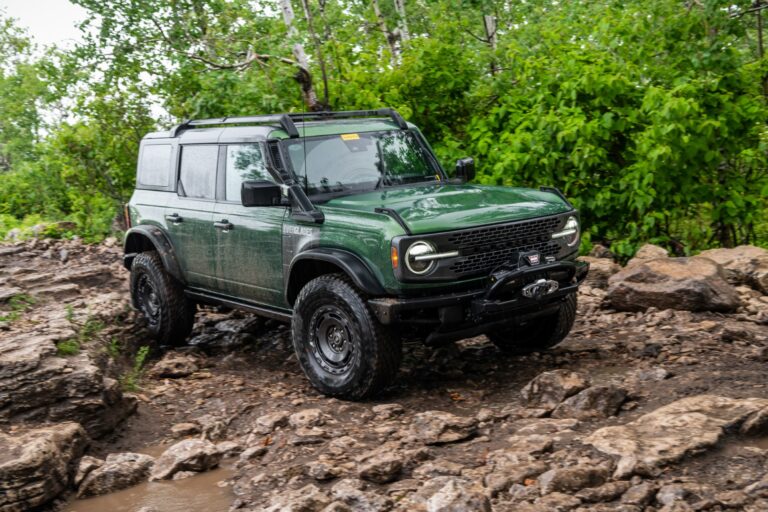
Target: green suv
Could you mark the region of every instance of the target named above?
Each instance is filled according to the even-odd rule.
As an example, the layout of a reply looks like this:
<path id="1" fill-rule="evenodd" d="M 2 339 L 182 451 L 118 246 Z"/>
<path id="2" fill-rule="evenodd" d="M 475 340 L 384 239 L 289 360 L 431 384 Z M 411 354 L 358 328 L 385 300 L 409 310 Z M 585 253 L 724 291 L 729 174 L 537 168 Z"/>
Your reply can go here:
<path id="1" fill-rule="evenodd" d="M 556 188 L 529 189 L 470 185 L 475 167 L 472 158 L 458 160 L 453 178 L 446 175 L 420 130 L 391 109 L 364 111 L 288 114 L 186 121 L 168 131 L 146 134 L 140 146 L 136 189 L 126 209 L 130 227 L 125 238 L 125 267 L 131 271 L 130 283 L 133 305 L 145 316 L 151 334 L 163 345 L 181 344 L 191 332 L 197 304 L 225 305 L 291 323 L 293 344 L 302 369 L 313 385 L 324 394 L 353 400 L 369 396 L 387 386 L 398 373 L 402 337 L 419 337 L 432 346 L 484 334 L 503 351 L 521 354 L 544 350 L 560 342 L 570 331 L 576 311 L 576 290 L 588 272 L 587 264 L 576 261 L 580 233 L 578 213 Z"/>

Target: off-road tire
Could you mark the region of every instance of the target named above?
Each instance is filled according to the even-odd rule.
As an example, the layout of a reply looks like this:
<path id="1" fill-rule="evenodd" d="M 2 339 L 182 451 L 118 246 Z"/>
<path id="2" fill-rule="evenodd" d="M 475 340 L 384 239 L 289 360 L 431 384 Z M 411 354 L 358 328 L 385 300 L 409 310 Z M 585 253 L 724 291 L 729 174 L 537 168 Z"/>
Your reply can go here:
<path id="1" fill-rule="evenodd" d="M 575 320 L 577 303 L 576 292 L 566 296 L 560 306 L 559 311 L 553 314 L 537 318 L 523 324 L 507 327 L 493 331 L 487 334 L 490 340 L 502 351 L 509 354 L 522 355 L 544 351 L 557 345 L 567 336 L 571 329 Z"/>
<path id="2" fill-rule="evenodd" d="M 363 296 L 346 277 L 340 274 L 327 274 L 309 281 L 301 290 L 294 305 L 292 325 L 292 335 L 294 347 L 300 366 L 311 383 L 317 390 L 328 396 L 351 400 L 358 400 L 375 395 L 388 386 L 397 374 L 402 356 L 401 340 L 379 323 L 368 307 Z"/>
<path id="3" fill-rule="evenodd" d="M 132 263 L 130 281 L 131 296 L 133 305 L 145 318 L 147 322 L 147 328 L 155 340 L 161 345 L 182 345 L 191 332 L 193 326 L 196 306 L 185 296 L 182 285 L 173 277 L 167 273 L 158 254 L 154 250 L 137 254 Z"/>

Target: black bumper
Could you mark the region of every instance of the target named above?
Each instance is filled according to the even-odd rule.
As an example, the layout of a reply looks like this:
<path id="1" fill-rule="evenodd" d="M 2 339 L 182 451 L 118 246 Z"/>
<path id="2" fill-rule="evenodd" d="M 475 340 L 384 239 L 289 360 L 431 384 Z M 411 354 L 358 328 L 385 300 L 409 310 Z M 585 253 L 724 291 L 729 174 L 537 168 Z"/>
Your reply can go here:
<path id="1" fill-rule="evenodd" d="M 539 316 L 555 312 L 566 296 L 576 291 L 588 274 L 589 264 L 585 262 L 562 261 L 535 265 L 528 265 L 522 263 L 497 269 L 489 276 L 486 288 L 456 293 L 428 296 L 398 298 L 394 297 L 373 298 L 369 300 L 369 305 L 381 323 L 387 325 L 410 323 L 429 323 L 431 318 L 435 329 L 427 338 L 427 343 L 435 343 L 466 338 L 483 333 L 494 327 L 509 323 L 523 322 Z"/>

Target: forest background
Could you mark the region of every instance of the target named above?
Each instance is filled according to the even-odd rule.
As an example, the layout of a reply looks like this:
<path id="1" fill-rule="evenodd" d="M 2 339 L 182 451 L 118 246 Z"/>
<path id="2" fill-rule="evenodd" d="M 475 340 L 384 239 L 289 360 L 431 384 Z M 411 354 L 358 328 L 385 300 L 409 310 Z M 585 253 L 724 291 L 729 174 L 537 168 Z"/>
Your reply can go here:
<path id="1" fill-rule="evenodd" d="M 76 236 L 95 242 L 120 230 L 120 210 L 133 191 L 138 143 L 145 133 L 186 119 L 311 110 L 392 107 L 425 131 L 446 170 L 451 171 L 457 158 L 475 156 L 480 184 L 559 187 L 581 211 L 585 233 L 582 251 L 599 242 L 608 246 L 621 259 L 629 258 L 644 241 L 660 244 L 683 256 L 710 247 L 750 243 L 768 247 L 768 61 L 763 44 L 763 0 L 547 0 L 72 0 L 88 12 L 79 42 L 72 47 L 40 46 L 0 9 L 0 237 L 22 237 L 42 231 L 51 236 Z"/>

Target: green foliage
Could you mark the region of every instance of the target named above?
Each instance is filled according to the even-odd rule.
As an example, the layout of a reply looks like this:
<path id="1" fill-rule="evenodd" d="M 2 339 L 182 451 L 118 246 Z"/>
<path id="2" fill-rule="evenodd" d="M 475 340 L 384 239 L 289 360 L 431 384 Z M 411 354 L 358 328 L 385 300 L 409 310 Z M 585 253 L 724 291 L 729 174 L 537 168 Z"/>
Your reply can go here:
<path id="1" fill-rule="evenodd" d="M 3 308 L 6 311 L 0 311 L 0 323 L 11 323 L 17 320 L 29 309 L 36 303 L 34 297 L 24 294 L 13 295 L 7 302 L 7 305 Z"/>
<path id="2" fill-rule="evenodd" d="M 120 378 L 123 389 L 134 392 L 140 390 L 140 385 L 139 384 L 144 372 L 144 366 L 150 350 L 148 346 L 141 346 L 138 350 L 135 356 L 130 370 Z"/>
<path id="3" fill-rule="evenodd" d="M 57 342 L 57 351 L 60 356 L 69 356 L 78 354 L 82 346 L 94 341 L 102 341 L 101 331 L 105 329 L 106 326 L 102 320 L 88 314 L 84 321 L 80 321 L 76 319 L 73 307 L 68 304 L 65 309 L 65 318 L 68 322 L 75 332 L 75 336 L 61 341 Z"/>
<path id="4" fill-rule="evenodd" d="M 215 0 L 170 2 L 146 0 L 119 3 L 96 0 L 74 0 L 89 11 L 82 44 L 73 51 L 35 52 L 33 43 L 6 18 L 0 21 L 0 237 L 17 226 L 25 230 L 50 220 L 71 220 L 76 228 L 59 236 L 77 234 L 92 242 L 110 234 L 119 205 L 131 196 L 139 139 L 156 125 L 171 125 L 174 119 L 158 119 L 151 107 L 161 105 L 175 119 L 305 110 L 294 53 L 297 42 L 304 46 L 317 97 L 334 109 L 394 107 L 422 129 L 447 169 L 461 156 L 476 156 L 479 183 L 518 186 L 554 185 L 562 189 L 580 210 L 585 230 L 582 251 L 597 242 L 608 244 L 621 259 L 631 256 L 643 241 L 659 243 L 682 255 L 708 247 L 752 243 L 768 246 L 768 61 L 757 48 L 756 21 L 748 1 L 608 0 L 557 2 L 542 0 L 516 2 L 437 0 L 430 2 L 404 1 L 411 40 L 398 40 L 400 17 L 393 2 L 378 1 L 383 17 L 378 19 L 370 2 L 333 1 L 293 3 L 295 31 L 289 33 L 282 17 L 281 1 Z M 493 48 L 483 29 L 483 15 L 497 16 L 496 42 Z"/>

